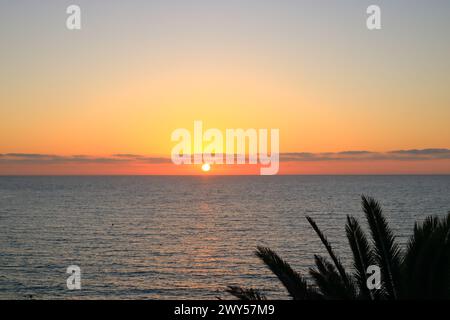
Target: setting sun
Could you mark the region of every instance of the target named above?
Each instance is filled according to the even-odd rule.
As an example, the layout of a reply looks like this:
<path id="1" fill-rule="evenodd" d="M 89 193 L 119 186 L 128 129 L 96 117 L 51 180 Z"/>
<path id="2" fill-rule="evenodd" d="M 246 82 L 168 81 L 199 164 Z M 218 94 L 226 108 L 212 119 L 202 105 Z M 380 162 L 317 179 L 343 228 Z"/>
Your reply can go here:
<path id="1" fill-rule="evenodd" d="M 204 163 L 201 168 L 202 170 L 202 171 L 206 172 L 210 171 L 211 167 L 209 163 Z"/>

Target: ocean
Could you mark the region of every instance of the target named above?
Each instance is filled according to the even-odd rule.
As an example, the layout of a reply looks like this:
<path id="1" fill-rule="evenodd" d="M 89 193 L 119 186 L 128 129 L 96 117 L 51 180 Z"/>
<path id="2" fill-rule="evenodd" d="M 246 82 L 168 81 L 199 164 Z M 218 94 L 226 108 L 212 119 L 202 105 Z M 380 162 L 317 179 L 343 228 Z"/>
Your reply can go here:
<path id="1" fill-rule="evenodd" d="M 257 245 L 267 246 L 275 250 L 297 270 L 304 273 L 312 266 L 314 254 L 326 254 L 318 238 L 305 219 L 306 214 L 312 216 L 345 262 L 349 266 L 349 250 L 345 234 L 346 214 L 354 215 L 365 225 L 364 216 L 360 207 L 360 194 L 371 195 L 381 202 L 385 213 L 401 244 L 405 245 L 416 220 L 421 221 L 428 214 L 445 215 L 450 209 L 450 176 L 206 176 L 134 176 L 0 177 L 0 299 L 227 299 L 232 297 L 223 290 L 229 285 L 239 285 L 261 289 L 269 298 L 288 299 L 284 289 L 253 253 Z M 66 286 L 66 268 L 75 264 L 81 268 L 81 290 L 68 290 Z"/>

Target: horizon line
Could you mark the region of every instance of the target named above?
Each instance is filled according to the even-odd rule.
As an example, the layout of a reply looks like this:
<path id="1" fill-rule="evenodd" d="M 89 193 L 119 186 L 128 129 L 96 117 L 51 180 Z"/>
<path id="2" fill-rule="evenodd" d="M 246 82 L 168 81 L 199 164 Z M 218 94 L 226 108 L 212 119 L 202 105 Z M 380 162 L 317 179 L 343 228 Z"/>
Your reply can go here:
<path id="1" fill-rule="evenodd" d="M 0 174 L 0 177 L 209 177 L 207 176 L 216 177 L 241 177 L 243 176 L 248 177 L 252 176 L 259 177 L 257 176 L 265 177 L 288 176 L 450 176 L 450 173 L 382 173 L 378 174 L 370 173 L 365 174 L 351 173 L 345 173 L 341 174 L 337 173 L 331 174 L 316 174 L 318 173 L 310 174 L 281 174 L 271 175 L 249 174 L 214 174 L 205 173 L 201 174 Z"/>

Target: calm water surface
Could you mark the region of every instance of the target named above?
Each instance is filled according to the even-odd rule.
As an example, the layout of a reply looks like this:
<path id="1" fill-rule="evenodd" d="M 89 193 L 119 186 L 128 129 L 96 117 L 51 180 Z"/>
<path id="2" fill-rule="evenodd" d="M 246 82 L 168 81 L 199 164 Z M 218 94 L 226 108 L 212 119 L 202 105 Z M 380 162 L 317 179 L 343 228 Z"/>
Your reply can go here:
<path id="1" fill-rule="evenodd" d="M 272 298 L 287 298 L 284 290 L 253 254 L 256 245 L 266 245 L 274 249 L 298 270 L 306 270 L 312 263 L 313 254 L 325 253 L 320 242 L 307 223 L 304 215 L 312 215 L 347 264 L 348 251 L 344 232 L 345 216 L 350 213 L 363 220 L 360 208 L 360 193 L 370 194 L 380 200 L 400 242 L 404 243 L 411 231 L 415 220 L 421 220 L 428 214 L 444 215 L 450 208 L 450 176 L 319 176 L 223 177 L 204 176 L 200 177 L 0 177 L 0 299 L 15 298 L 21 299 L 31 294 L 35 299 L 191 299 L 230 298 L 222 290 L 228 285 L 248 285 L 262 289 Z M 82 271 L 82 290 L 74 292 L 66 289 L 66 267 L 73 264 L 80 266 Z"/>

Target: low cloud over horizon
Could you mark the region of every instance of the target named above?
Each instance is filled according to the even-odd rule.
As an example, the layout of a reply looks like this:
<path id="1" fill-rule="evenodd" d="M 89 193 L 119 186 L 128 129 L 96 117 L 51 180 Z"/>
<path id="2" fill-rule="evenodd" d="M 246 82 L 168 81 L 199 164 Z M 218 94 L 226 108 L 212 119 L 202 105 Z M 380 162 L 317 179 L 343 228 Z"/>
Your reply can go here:
<path id="1" fill-rule="evenodd" d="M 450 159 L 450 149 L 442 148 L 430 148 L 426 149 L 417 149 L 395 150 L 384 152 L 375 152 L 362 150 L 337 152 L 315 153 L 300 152 L 298 153 L 281 153 L 281 161 L 287 162 L 292 161 L 292 162 L 301 161 L 340 161 L 344 160 L 347 161 L 378 160 L 389 160 L 412 161 L 427 160 Z"/>
<path id="2" fill-rule="evenodd" d="M 395 150 L 384 152 L 377 152 L 362 150 L 335 152 L 312 153 L 306 152 L 280 153 L 280 162 L 307 162 L 330 161 L 372 161 L 383 160 L 406 161 L 414 161 L 435 160 L 450 159 L 450 149 L 442 148 L 430 148 L 426 149 L 417 149 Z M 171 157 L 141 155 L 137 154 L 123 153 L 114 154 L 107 156 L 71 155 L 67 156 L 50 154 L 28 153 L 4 153 L 0 155 L 0 164 L 63 164 L 67 163 L 74 164 L 128 163 L 129 162 L 145 164 L 162 164 L 171 163 Z"/>

